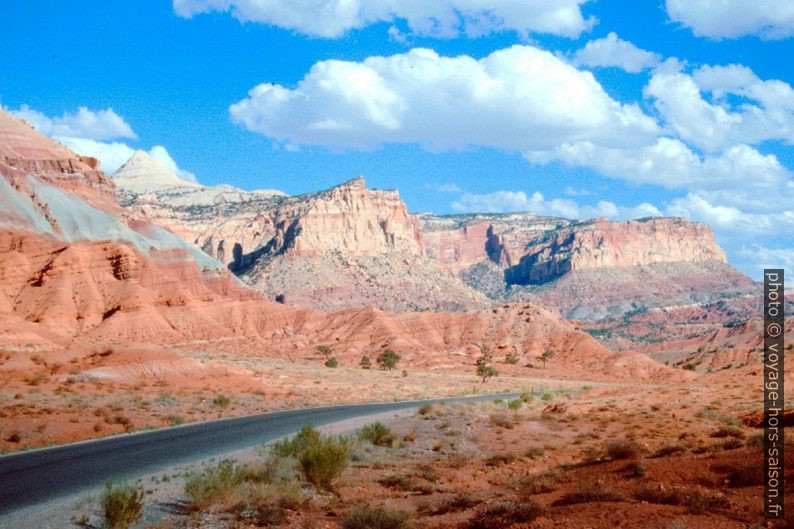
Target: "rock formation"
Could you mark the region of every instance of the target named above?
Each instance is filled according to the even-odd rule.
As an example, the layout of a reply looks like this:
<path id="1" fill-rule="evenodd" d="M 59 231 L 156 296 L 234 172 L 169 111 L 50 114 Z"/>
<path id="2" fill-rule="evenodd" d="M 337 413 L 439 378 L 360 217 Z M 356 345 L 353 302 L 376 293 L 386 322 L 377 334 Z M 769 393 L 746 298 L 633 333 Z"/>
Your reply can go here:
<path id="1" fill-rule="evenodd" d="M 633 376 L 651 378 L 675 376 L 672 371 L 636 353 L 614 353 L 557 315 L 525 303 L 461 314 L 432 312 L 396 314 L 370 307 L 327 313 L 295 308 L 265 300 L 260 293 L 245 287 L 217 261 L 141 215 L 138 209 L 122 209 L 113 197 L 113 185 L 96 165 L 38 134 L 20 121 L 0 112 L 0 287 L 0 349 L 10 353 L 49 354 L 81 362 L 115 346 L 126 355 L 111 361 L 126 363 L 147 346 L 206 348 L 234 342 L 236 354 L 254 350 L 261 354 L 287 356 L 293 351 L 309 355 L 318 343 L 333 343 L 340 359 L 355 359 L 390 348 L 402 354 L 406 366 L 456 365 L 468 369 L 479 343 L 493 344 L 497 351 L 513 351 L 531 359 L 549 344 L 558 350 L 560 364 L 609 377 Z M 395 192 L 371 192 L 358 180 L 303 200 L 271 197 L 274 235 L 262 256 L 305 264 L 324 258 L 339 245 L 351 254 L 345 267 L 364 266 L 352 258 L 392 260 L 398 254 L 411 265 L 425 260 L 418 220 L 408 214 Z M 172 349 L 170 360 L 136 370 L 144 372 L 197 367 L 178 362 L 177 349 Z M 13 377 L 28 356 L 0 361 L 0 377 Z M 149 163 L 139 155 L 127 170 Z M 428 294 L 432 286 L 424 284 L 416 296 Z M 153 181 L 145 175 L 136 182 L 151 186 Z M 394 286 L 394 282 L 372 288 L 379 292 Z M 107 363 L 89 361 L 94 372 Z M 200 193 L 201 187 L 177 185 Z M 301 279 L 299 268 L 291 267 L 291 273 Z M 432 266 L 437 277 L 444 277 L 439 267 Z M 414 278 L 402 278 L 410 286 Z M 325 240 L 330 231 L 336 238 Z"/>
<path id="2" fill-rule="evenodd" d="M 527 213 L 454 215 L 410 214 L 396 191 L 367 189 L 363 178 L 354 179 L 326 191 L 291 197 L 268 192 L 208 193 L 209 188 L 167 187 L 154 182 L 174 183 L 174 178 L 136 176 L 138 182 L 150 182 L 148 190 L 133 187 L 127 166 L 115 175 L 121 203 L 178 233 L 230 268 L 249 285 L 276 299 L 294 306 L 327 310 L 373 305 L 385 310 L 474 310 L 505 301 L 534 301 L 571 317 L 593 320 L 643 307 L 696 301 L 709 302 L 728 296 L 745 294 L 754 288 L 751 281 L 728 265 L 708 226 L 677 218 L 659 218 L 614 222 L 601 219 L 582 222 Z M 139 168 L 145 165 L 133 160 L 126 165 Z"/>

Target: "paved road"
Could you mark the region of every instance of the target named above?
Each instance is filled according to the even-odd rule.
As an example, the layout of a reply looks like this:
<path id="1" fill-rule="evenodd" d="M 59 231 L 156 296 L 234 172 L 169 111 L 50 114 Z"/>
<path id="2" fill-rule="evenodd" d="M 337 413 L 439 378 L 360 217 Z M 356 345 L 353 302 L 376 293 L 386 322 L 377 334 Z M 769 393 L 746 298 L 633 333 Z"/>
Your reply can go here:
<path id="1" fill-rule="evenodd" d="M 308 421 L 317 426 L 372 414 L 418 407 L 425 403 L 478 401 L 515 396 L 510 394 L 352 405 L 344 405 L 277 412 L 189 424 L 175 427 L 118 436 L 8 455 L 0 457 L 0 515 L 29 505 L 103 485 L 108 480 L 126 480 L 182 464 L 271 441 L 295 432 Z"/>

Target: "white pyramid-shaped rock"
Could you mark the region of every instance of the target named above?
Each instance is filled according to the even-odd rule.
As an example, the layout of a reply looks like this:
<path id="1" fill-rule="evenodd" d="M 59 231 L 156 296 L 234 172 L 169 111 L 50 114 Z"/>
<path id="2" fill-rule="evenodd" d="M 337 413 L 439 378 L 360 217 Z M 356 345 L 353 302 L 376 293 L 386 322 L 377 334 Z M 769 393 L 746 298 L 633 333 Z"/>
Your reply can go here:
<path id="1" fill-rule="evenodd" d="M 117 170 L 112 177 L 120 189 L 135 193 L 144 193 L 179 187 L 197 188 L 203 187 L 198 184 L 180 179 L 175 172 L 153 158 L 143 150 L 137 150 L 128 161 Z"/>

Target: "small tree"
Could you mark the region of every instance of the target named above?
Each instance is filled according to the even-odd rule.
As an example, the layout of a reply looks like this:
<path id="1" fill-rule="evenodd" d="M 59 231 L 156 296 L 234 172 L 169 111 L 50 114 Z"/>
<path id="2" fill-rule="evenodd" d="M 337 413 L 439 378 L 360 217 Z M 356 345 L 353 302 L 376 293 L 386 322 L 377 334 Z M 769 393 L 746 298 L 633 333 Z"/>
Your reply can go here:
<path id="1" fill-rule="evenodd" d="M 546 363 L 547 361 L 552 359 L 556 355 L 556 351 L 551 346 L 547 346 L 542 354 L 541 353 L 540 359 L 541 359 L 543 363 L 544 369 L 546 368 Z"/>
<path id="2" fill-rule="evenodd" d="M 476 374 L 482 378 L 482 382 L 485 383 L 487 379 L 498 375 L 498 371 L 491 365 L 493 355 L 487 345 L 482 344 L 478 346 L 482 355 L 476 360 Z"/>
<path id="3" fill-rule="evenodd" d="M 333 350 L 331 346 L 323 344 L 324 345 L 318 345 L 315 349 L 316 353 L 321 356 L 322 356 L 327 359 L 330 358 L 333 353 Z"/>
<path id="4" fill-rule="evenodd" d="M 390 349 L 387 349 L 377 357 L 376 361 L 380 369 L 394 369 L 401 358 L 399 354 Z"/>
<path id="5" fill-rule="evenodd" d="M 371 361 L 369 357 L 365 355 L 361 358 L 360 364 L 359 364 L 362 369 L 370 369 L 371 367 Z"/>

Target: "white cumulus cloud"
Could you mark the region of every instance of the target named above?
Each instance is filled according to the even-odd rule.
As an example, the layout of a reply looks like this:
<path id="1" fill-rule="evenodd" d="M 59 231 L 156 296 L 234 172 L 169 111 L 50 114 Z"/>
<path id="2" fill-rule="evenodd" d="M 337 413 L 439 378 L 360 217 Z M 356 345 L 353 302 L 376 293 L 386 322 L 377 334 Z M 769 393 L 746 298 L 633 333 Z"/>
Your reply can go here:
<path id="1" fill-rule="evenodd" d="M 420 48 L 388 57 L 371 57 L 361 62 L 330 60 L 316 63 L 295 88 L 266 83 L 253 88 L 246 98 L 230 107 L 231 119 L 249 129 L 286 144 L 310 144 L 334 147 L 370 148 L 386 143 L 416 143 L 431 149 L 454 149 L 470 146 L 483 146 L 517 151 L 546 150 L 568 140 L 593 141 L 603 145 L 620 146 L 638 145 L 659 133 L 656 123 L 635 105 L 622 104 L 610 98 L 590 72 L 580 70 L 550 53 L 535 47 L 518 45 L 492 53 L 479 60 L 468 56 L 442 57 L 432 50 Z"/>
<path id="2" fill-rule="evenodd" d="M 715 39 L 736 38 L 748 35 L 756 35 L 764 39 L 782 39 L 794 35 L 794 0 L 666 0 L 666 8 L 669 18 L 691 28 L 695 35 Z"/>
<path id="3" fill-rule="evenodd" d="M 493 213 L 516 212 L 530 212 L 543 215 L 558 216 L 573 219 L 585 219 L 602 217 L 616 219 L 636 218 L 661 215 L 660 210 L 648 203 L 642 203 L 634 207 L 622 207 L 608 201 L 599 201 L 594 206 L 588 205 L 581 205 L 571 199 L 547 199 L 539 192 L 535 192 L 529 195 L 522 191 L 498 191 L 484 194 L 465 193 L 459 199 L 452 203 L 452 209 L 461 212 L 484 212 Z"/>
<path id="4" fill-rule="evenodd" d="M 655 73 L 644 90 L 645 96 L 652 99 L 660 114 L 677 135 L 691 144 L 708 151 L 720 151 L 738 143 L 756 144 L 768 140 L 782 140 L 790 144 L 794 143 L 794 89 L 787 83 L 776 80 L 763 81 L 757 78 L 751 70 L 743 66 L 732 65 L 725 67 L 704 66 L 690 75 L 683 73 Z M 728 93 L 741 96 L 742 102 L 732 106 L 727 97 Z"/>
<path id="5" fill-rule="evenodd" d="M 635 73 L 658 66 L 663 59 L 660 54 L 641 49 L 630 42 L 620 39 L 615 32 L 610 32 L 606 37 L 589 42 L 574 55 L 574 64 L 592 67 L 616 67 L 631 73 Z"/>
<path id="6" fill-rule="evenodd" d="M 14 115 L 25 120 L 38 131 L 49 136 L 58 136 L 77 137 L 98 140 L 121 138 L 134 139 L 138 137 L 127 122 L 110 108 L 98 111 L 93 111 L 81 106 L 76 112 L 67 112 L 58 117 L 50 117 L 25 105 L 21 105 L 19 109 L 10 111 Z"/>
<path id="7" fill-rule="evenodd" d="M 522 35 L 542 33 L 575 38 L 595 24 L 595 18 L 584 18 L 580 7 L 589 0 L 501 0 L 497 2 L 482 0 L 229 0 L 173 0 L 174 11 L 183 18 L 214 11 L 229 12 L 240 21 L 261 23 L 288 29 L 307 35 L 328 38 L 339 38 L 349 31 L 381 22 L 404 22 L 413 34 L 436 37 L 452 37 L 461 34 L 476 36 L 498 31 L 515 31 Z"/>

